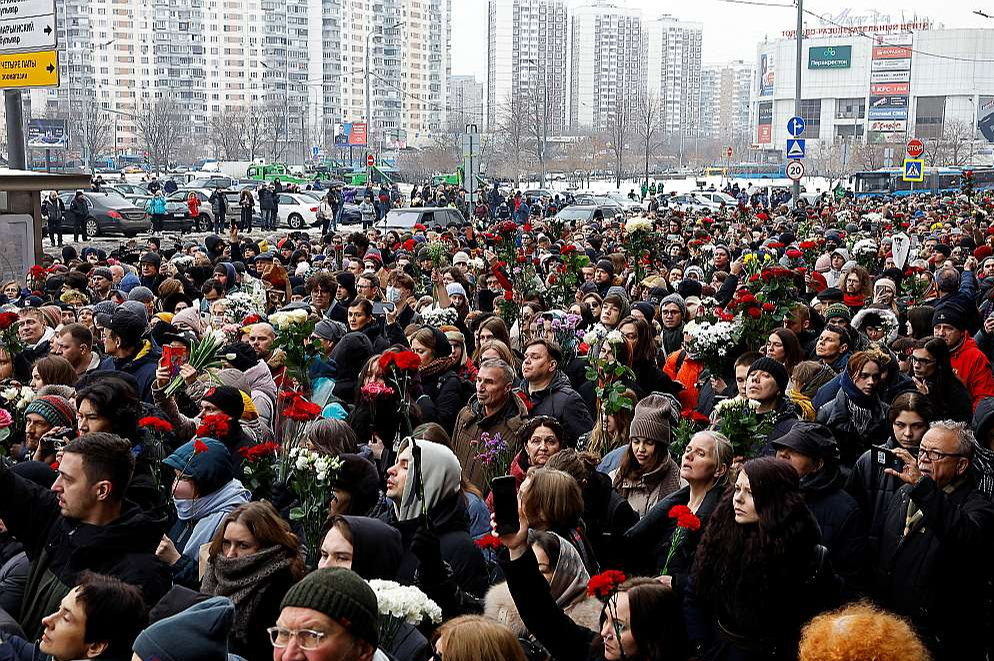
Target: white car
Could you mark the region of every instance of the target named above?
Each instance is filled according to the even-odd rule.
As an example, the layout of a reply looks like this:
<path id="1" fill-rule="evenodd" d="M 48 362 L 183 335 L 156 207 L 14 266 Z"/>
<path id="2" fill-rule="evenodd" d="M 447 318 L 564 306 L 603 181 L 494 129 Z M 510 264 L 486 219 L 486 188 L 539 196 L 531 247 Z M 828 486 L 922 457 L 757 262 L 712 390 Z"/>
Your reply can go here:
<path id="1" fill-rule="evenodd" d="M 313 225 L 317 222 L 318 202 L 312 198 L 303 194 L 281 193 L 279 197 L 278 215 L 280 224 L 285 223 L 293 230 L 301 230 Z"/>
<path id="2" fill-rule="evenodd" d="M 628 196 L 619 191 L 614 191 L 606 193 L 606 197 L 620 205 L 627 214 L 641 213 L 645 211 L 645 207 L 641 202 L 630 199 Z"/>
<path id="3" fill-rule="evenodd" d="M 698 190 L 691 193 L 691 194 L 706 201 L 714 204 L 716 208 L 723 204 L 727 206 L 737 206 L 737 202 L 735 198 L 725 193 L 718 191 L 708 191 Z"/>

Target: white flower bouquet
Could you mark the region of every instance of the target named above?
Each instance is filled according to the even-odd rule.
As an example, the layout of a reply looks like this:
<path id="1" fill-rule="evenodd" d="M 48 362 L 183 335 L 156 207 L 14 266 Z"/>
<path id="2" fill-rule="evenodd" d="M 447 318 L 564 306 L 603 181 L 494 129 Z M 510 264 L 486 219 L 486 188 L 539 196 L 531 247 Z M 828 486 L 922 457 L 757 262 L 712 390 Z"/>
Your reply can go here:
<path id="1" fill-rule="evenodd" d="M 424 309 L 420 312 L 424 325 L 430 326 L 436 328 L 447 325 L 454 325 L 458 318 L 458 312 L 453 308 L 440 308 L 432 306 Z"/>
<path id="2" fill-rule="evenodd" d="M 743 327 L 741 319 L 737 317 L 731 321 L 720 320 L 712 322 L 704 321 L 689 325 L 685 330 L 688 337 L 686 348 L 691 357 L 703 363 L 708 370 L 716 377 L 722 377 L 726 372 L 729 360 L 735 355 L 742 337 Z"/>
<path id="3" fill-rule="evenodd" d="M 328 516 L 329 506 L 334 497 L 335 492 L 333 485 L 342 465 L 341 458 L 318 453 L 303 447 L 296 447 L 289 450 L 289 458 L 292 468 L 288 486 L 297 499 L 297 503 L 290 511 L 290 520 L 298 523 L 302 530 L 307 548 L 307 560 L 310 567 L 316 567 L 319 554 L 321 529 Z"/>
<path id="4" fill-rule="evenodd" d="M 404 586 L 389 580 L 372 579 L 368 582 L 377 597 L 378 615 L 379 648 L 386 650 L 390 650 L 403 624 L 419 625 L 426 621 L 436 624 L 442 623 L 442 613 L 440 607 L 415 586 Z"/>
<path id="5" fill-rule="evenodd" d="M 650 219 L 643 217 L 633 217 L 627 221 L 625 225 L 625 231 L 628 233 L 632 233 L 638 231 L 652 232 L 652 222 Z"/>

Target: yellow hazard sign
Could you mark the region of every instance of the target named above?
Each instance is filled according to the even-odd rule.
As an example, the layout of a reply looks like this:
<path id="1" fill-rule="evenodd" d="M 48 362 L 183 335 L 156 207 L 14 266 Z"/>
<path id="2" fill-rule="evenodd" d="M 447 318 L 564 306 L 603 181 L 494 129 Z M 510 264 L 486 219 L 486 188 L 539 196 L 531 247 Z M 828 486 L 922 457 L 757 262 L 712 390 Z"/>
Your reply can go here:
<path id="1" fill-rule="evenodd" d="M 58 54 L 56 50 L 33 52 L 0 55 L 0 88 L 54 87 L 59 85 Z"/>

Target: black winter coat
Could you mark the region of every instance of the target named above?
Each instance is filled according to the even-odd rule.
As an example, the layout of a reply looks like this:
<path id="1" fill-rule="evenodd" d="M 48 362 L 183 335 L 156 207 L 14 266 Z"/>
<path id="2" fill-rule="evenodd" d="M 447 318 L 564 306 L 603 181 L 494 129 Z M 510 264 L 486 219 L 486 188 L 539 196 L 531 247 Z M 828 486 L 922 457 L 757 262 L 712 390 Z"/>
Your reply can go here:
<path id="1" fill-rule="evenodd" d="M 442 559 L 451 567 L 456 584 L 463 590 L 481 598 L 488 588 L 488 574 L 486 564 L 482 554 L 469 535 L 469 519 L 463 495 L 458 493 L 441 501 L 427 513 L 439 541 Z M 419 562 L 411 548 L 411 543 L 421 522 L 419 518 L 408 521 L 390 521 L 401 533 L 404 550 L 396 581 L 406 585 L 415 585 L 415 575 Z"/>
<path id="2" fill-rule="evenodd" d="M 863 590 L 867 539 L 867 524 L 859 505 L 854 498 L 845 491 L 844 486 L 846 479 L 837 466 L 826 467 L 801 479 L 801 487 L 806 503 L 814 516 L 821 530 L 821 542 L 829 551 L 829 556 L 836 573 L 843 579 L 846 597 L 853 597 Z"/>
<path id="3" fill-rule="evenodd" d="M 563 426 L 568 446 L 574 447 L 579 437 L 592 429 L 593 421 L 580 395 L 570 387 L 568 379 L 561 371 L 557 371 L 548 387 L 539 391 L 529 392 L 527 379 L 520 383 L 521 391 L 527 394 L 533 406 L 530 413 L 532 417 L 546 415 L 556 418 Z"/>
<path id="4" fill-rule="evenodd" d="M 609 476 L 599 471 L 591 471 L 586 480 L 582 492 L 584 505 L 583 520 L 586 527 L 586 535 L 595 556 L 602 570 L 609 569 L 620 569 L 624 563 L 624 548 L 626 531 L 638 522 L 638 515 L 624 497 L 614 490 Z"/>
<path id="5" fill-rule="evenodd" d="M 866 521 L 868 534 L 868 548 L 877 548 L 875 540 L 875 532 L 879 518 L 884 514 L 893 496 L 904 484 L 902 480 L 884 473 L 882 466 L 874 461 L 872 448 L 866 452 L 859 458 L 849 474 L 845 489 L 858 504 Z M 892 449 L 900 445 L 891 437 L 883 446 Z"/>
<path id="6" fill-rule="evenodd" d="M 116 577 L 141 589 L 147 603 L 154 604 L 170 587 L 171 575 L 168 567 L 154 555 L 162 536 L 163 526 L 126 500 L 119 518 L 104 526 L 96 526 L 65 518 L 61 515 L 58 494 L 27 480 L 4 467 L 0 467 L 0 516 L 8 529 L 23 545 L 31 563 L 19 622 L 29 638 L 36 639 L 43 630 L 41 620 L 57 610 L 59 602 L 78 582 L 80 572 L 87 570 Z"/>
<path id="7" fill-rule="evenodd" d="M 456 418 L 464 404 L 462 382 L 453 370 L 449 369 L 442 373 L 431 377 L 423 377 L 421 382 L 423 394 L 417 401 L 424 422 L 434 422 L 442 426 L 450 435 L 453 431 Z"/>
<path id="8" fill-rule="evenodd" d="M 395 344 L 407 347 L 408 343 L 401 327 L 397 324 L 386 324 L 384 320 L 379 320 L 375 319 L 358 331 L 366 335 L 372 343 L 374 353 L 380 353 L 385 351 Z"/>
<path id="9" fill-rule="evenodd" d="M 625 533 L 627 557 L 626 570 L 637 575 L 656 575 L 662 573 L 676 527 L 676 519 L 669 518 L 669 511 L 676 505 L 688 505 L 690 498 L 690 486 L 685 486 L 654 505 L 640 521 Z M 709 517 L 717 505 L 725 488 L 725 484 L 717 484 L 709 490 L 695 514 L 701 521 L 701 528 L 696 531 L 689 531 L 677 547 L 665 573 L 671 577 L 673 589 L 681 599 L 690 576 L 697 548 Z"/>
<path id="10" fill-rule="evenodd" d="M 994 505 L 974 487 L 972 479 L 968 476 L 950 492 L 940 489 L 933 479 L 925 476 L 914 485 L 905 485 L 894 495 L 880 524 L 873 598 L 883 607 L 910 618 L 919 634 L 941 661 L 983 661 L 989 631 L 986 602 L 989 596 L 990 559 L 994 537 Z M 905 537 L 904 533 L 909 505 L 913 501 L 923 515 L 920 524 Z"/>
<path id="11" fill-rule="evenodd" d="M 836 440 L 839 448 L 841 465 L 847 467 L 854 465 L 861 455 L 872 445 L 885 443 L 890 435 L 890 428 L 887 422 L 889 406 L 877 400 L 870 418 L 866 433 L 862 433 L 855 428 L 848 409 L 848 396 L 841 387 L 834 399 L 828 404 L 818 410 L 817 421 L 828 426 Z"/>

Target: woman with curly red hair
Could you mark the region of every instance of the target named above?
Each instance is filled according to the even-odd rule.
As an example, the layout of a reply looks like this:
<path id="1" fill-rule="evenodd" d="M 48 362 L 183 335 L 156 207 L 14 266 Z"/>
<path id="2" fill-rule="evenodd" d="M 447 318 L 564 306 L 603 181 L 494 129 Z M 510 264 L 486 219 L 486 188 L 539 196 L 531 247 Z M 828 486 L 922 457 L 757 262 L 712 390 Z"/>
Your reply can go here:
<path id="1" fill-rule="evenodd" d="M 893 614 L 878 608 L 866 602 L 860 602 L 814 618 L 803 629 L 798 655 L 799 661 L 919 661 L 928 661 L 930 656 L 924 644 L 919 640 L 910 624 Z"/>

